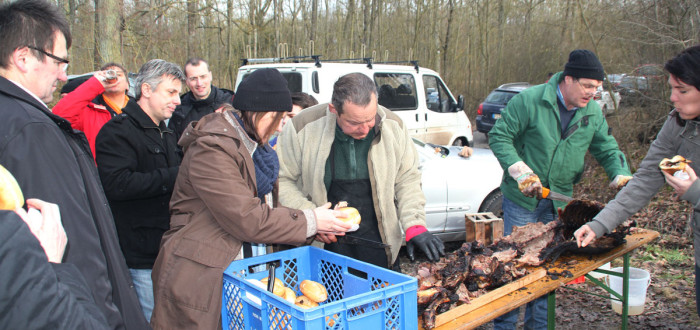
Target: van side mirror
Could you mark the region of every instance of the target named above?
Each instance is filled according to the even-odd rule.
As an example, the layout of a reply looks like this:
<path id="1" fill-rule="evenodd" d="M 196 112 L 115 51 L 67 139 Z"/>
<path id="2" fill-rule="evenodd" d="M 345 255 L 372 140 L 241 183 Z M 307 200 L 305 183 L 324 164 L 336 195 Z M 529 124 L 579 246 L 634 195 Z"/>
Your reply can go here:
<path id="1" fill-rule="evenodd" d="M 457 100 L 456 104 L 453 103 L 452 107 L 452 111 L 457 112 L 462 111 L 464 108 L 464 99 L 463 95 L 459 95 L 457 98 Z"/>

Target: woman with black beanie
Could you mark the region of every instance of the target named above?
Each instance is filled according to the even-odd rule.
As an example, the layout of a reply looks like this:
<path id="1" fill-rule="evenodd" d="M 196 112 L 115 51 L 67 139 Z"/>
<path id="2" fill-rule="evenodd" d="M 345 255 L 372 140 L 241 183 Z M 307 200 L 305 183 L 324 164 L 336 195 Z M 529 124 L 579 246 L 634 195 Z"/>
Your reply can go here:
<path id="1" fill-rule="evenodd" d="M 275 69 L 258 69 L 242 81 L 234 97 L 233 105 L 222 112 L 207 115 L 198 122 L 189 124 L 179 142 L 185 152 L 171 200 L 171 228 L 163 237 L 159 254 L 153 269 L 155 305 L 151 322 L 154 329 L 196 328 L 205 329 L 220 329 L 223 271 L 234 260 L 263 253 L 265 248 L 253 243 L 300 245 L 318 233 L 345 233 L 351 226 L 335 218 L 346 215 L 340 211 L 329 210 L 330 204 L 311 210 L 299 210 L 276 206 L 276 184 L 279 167 L 277 156 L 267 142 L 276 129 L 286 112 L 292 109 L 291 97 L 284 77 Z"/>

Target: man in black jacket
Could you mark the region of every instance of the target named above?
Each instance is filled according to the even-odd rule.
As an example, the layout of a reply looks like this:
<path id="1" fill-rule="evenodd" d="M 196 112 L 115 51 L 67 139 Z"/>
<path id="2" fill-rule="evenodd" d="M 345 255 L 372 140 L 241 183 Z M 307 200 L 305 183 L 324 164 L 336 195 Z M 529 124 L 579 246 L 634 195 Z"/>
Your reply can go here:
<path id="1" fill-rule="evenodd" d="M 58 81 L 66 81 L 67 56 L 71 41 L 69 26 L 64 16 L 53 3 L 42 0 L 18 0 L 0 5 L 0 16 L 4 22 L 0 26 L 0 119 L 0 161 L 16 178 L 24 194 L 60 205 L 63 223 L 69 242 L 64 258 L 65 263 L 75 265 L 85 279 L 93 297 L 111 328 L 143 329 L 149 327 L 140 310 L 125 261 L 120 251 L 114 222 L 102 188 L 87 140 L 83 134 L 72 129 L 68 121 L 50 112 L 45 103 L 51 101 Z"/>
<path id="2" fill-rule="evenodd" d="M 200 58 L 191 58 L 185 64 L 184 71 L 187 78 L 186 83 L 190 91 L 181 97 L 182 103 L 177 109 L 168 123 L 168 127 L 174 131 L 178 141 L 188 123 L 193 121 L 197 121 L 206 115 L 212 113 L 219 108 L 225 103 L 231 104 L 234 94 L 232 91 L 218 88 L 212 85 L 212 74 L 208 67 L 208 63 L 204 60 Z"/>
<path id="3" fill-rule="evenodd" d="M 171 117 L 180 100 L 179 96 L 185 77 L 178 65 L 157 59 L 148 62 L 141 67 L 136 80 L 135 102 L 131 102 L 123 109 L 123 113 L 115 117 L 103 126 L 96 138 L 96 159 L 99 174 L 113 213 L 121 247 L 131 274 L 145 317 L 150 320 L 154 302 L 151 272 L 158 253 L 162 236 L 170 225 L 169 204 L 181 160 L 173 131 L 165 127 L 164 120 Z"/>

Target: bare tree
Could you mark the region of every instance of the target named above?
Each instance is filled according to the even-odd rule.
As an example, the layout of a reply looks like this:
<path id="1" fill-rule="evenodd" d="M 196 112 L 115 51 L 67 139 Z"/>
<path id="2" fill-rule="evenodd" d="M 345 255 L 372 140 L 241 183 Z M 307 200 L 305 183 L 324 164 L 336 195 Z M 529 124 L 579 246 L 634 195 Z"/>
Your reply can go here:
<path id="1" fill-rule="evenodd" d="M 122 5 L 119 0 L 95 0 L 95 17 L 94 21 L 95 29 L 95 43 L 94 62 L 93 64 L 95 69 L 99 68 L 103 63 L 110 62 L 115 62 L 122 63 L 121 40 Z"/>

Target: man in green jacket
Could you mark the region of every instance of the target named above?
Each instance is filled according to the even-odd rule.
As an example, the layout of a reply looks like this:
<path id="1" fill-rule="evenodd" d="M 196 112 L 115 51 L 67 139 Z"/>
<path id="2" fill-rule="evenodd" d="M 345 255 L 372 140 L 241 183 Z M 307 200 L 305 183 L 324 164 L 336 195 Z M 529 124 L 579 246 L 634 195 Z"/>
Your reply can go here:
<path id="1" fill-rule="evenodd" d="M 286 124 L 278 140 L 278 153 L 280 165 L 279 184 L 279 201 L 283 206 L 303 209 L 343 201 L 358 209 L 362 220 L 357 231 L 346 235 L 388 244 L 390 247 L 376 247 L 337 240 L 334 235 L 317 235 L 316 239 L 324 243 L 328 250 L 383 267 L 398 270 L 398 254 L 402 244 L 404 230 L 408 255 L 413 260 L 415 247 L 422 250 L 430 260 L 436 260 L 445 253 L 441 240 L 427 231 L 425 220 L 425 198 L 421 188 L 421 174 L 418 168 L 418 155 L 414 144 L 401 120 L 389 110 L 377 104 L 377 93 L 375 83 L 362 73 L 351 73 L 340 78 L 334 85 L 331 103 L 313 106 L 301 112 Z"/>
<path id="2" fill-rule="evenodd" d="M 573 50 L 563 72 L 555 74 L 548 82 L 525 90 L 511 99 L 489 134 L 490 146 L 504 170 L 503 180 L 500 187 L 504 195 L 503 207 L 504 215 L 504 235 L 510 235 L 513 226 L 522 226 L 534 222 L 550 222 L 557 218 L 556 209 L 566 206 L 563 202 L 541 199 L 542 187 L 570 196 L 583 171 L 585 154 L 588 150 L 604 168 L 611 181 L 610 186 L 616 188 L 623 186 L 632 177 L 626 158 L 619 148 L 597 102 L 591 102 L 598 86 L 602 85 L 605 75 L 602 65 L 594 53 L 588 50 Z M 529 329 L 547 328 L 547 303 L 544 297 L 527 304 L 525 327 Z M 494 329 L 513 329 L 519 313 L 515 310 L 494 320 Z"/>

